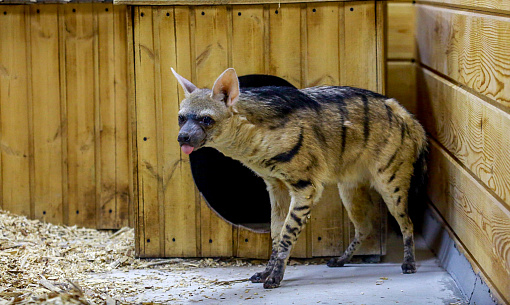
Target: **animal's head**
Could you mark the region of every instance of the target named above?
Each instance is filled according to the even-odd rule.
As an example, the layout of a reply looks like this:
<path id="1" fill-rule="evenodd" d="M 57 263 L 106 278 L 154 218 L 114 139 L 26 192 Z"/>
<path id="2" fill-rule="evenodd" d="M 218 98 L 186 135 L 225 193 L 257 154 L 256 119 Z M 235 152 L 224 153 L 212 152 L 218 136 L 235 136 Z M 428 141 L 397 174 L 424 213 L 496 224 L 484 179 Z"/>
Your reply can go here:
<path id="1" fill-rule="evenodd" d="M 189 81 L 178 74 L 172 68 L 172 71 L 185 92 L 185 99 L 181 102 L 178 120 L 180 128 L 178 140 L 184 153 L 189 154 L 194 150 L 202 147 L 212 140 L 222 131 L 223 127 L 227 120 L 232 114 L 232 106 L 236 103 L 239 98 L 239 81 L 235 71 L 232 67 L 222 73 L 215 82 L 212 89 L 199 89 Z"/>

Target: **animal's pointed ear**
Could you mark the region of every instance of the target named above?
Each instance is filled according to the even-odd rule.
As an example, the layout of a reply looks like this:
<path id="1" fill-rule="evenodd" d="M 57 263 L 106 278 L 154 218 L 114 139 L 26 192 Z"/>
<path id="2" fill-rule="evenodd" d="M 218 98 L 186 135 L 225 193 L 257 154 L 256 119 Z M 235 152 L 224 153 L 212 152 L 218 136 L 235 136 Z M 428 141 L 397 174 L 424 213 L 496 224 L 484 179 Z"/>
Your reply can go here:
<path id="1" fill-rule="evenodd" d="M 227 107 L 234 105 L 238 101 L 240 89 L 239 88 L 239 83 L 237 75 L 233 68 L 229 68 L 222 73 L 215 82 L 212 91 L 211 97 L 214 99 L 224 101 Z"/>
<path id="2" fill-rule="evenodd" d="M 177 79 L 179 83 L 182 87 L 184 91 L 186 97 L 190 95 L 193 91 L 197 89 L 197 87 L 192 83 L 183 77 L 178 74 L 172 67 L 171 70 Z"/>

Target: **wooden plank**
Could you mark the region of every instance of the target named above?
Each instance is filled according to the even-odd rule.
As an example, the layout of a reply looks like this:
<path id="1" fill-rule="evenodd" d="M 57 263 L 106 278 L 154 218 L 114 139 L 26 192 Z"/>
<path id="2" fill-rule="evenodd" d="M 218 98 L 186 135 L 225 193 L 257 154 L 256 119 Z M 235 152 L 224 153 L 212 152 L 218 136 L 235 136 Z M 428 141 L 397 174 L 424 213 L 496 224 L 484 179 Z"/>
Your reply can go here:
<path id="1" fill-rule="evenodd" d="M 340 61 L 342 65 L 341 76 L 342 85 L 352 86 L 366 89 L 374 91 L 378 91 L 377 76 L 376 30 L 375 15 L 375 1 L 354 1 L 345 3 L 343 22 L 339 25 L 344 28 L 344 40 L 341 44 Z"/>
<path id="2" fill-rule="evenodd" d="M 234 243 L 233 236 L 233 225 L 229 223 L 215 212 L 206 202 L 203 196 L 199 193 L 197 193 L 197 197 L 200 202 L 200 208 L 201 246 L 201 257 L 211 257 L 232 256 L 234 252 L 233 243 Z"/>
<path id="3" fill-rule="evenodd" d="M 161 247 L 160 238 L 164 238 L 164 233 L 160 231 L 159 209 L 160 201 L 158 194 L 159 181 L 160 177 L 158 170 L 156 122 L 155 91 L 155 53 L 153 39 L 153 19 L 151 7 L 137 7 L 134 15 L 135 23 L 135 43 L 136 95 L 138 162 L 139 215 L 143 217 L 140 221 L 139 226 L 141 240 L 140 255 L 146 257 L 155 257 L 160 256 L 165 252 Z"/>
<path id="4" fill-rule="evenodd" d="M 318 4 L 308 4 L 306 8 L 307 39 L 306 77 L 304 87 L 308 87 L 320 85 L 340 85 L 340 74 L 339 49 L 342 31 L 340 31 L 338 22 L 339 14 L 343 14 L 343 4 L 339 7 L 338 3 L 322 3 Z M 312 256 L 327 256 L 340 255 L 344 248 L 342 237 L 343 232 L 342 227 L 343 211 L 337 188 L 333 185 L 326 187 L 321 199 L 313 209 L 310 220 L 308 224 L 311 228 L 311 236 Z"/>
<path id="5" fill-rule="evenodd" d="M 338 3 L 321 3 L 317 4 L 308 4 L 306 8 L 306 21 L 307 31 L 306 74 L 304 87 L 309 87 L 321 85 L 340 85 L 340 67 L 339 56 L 340 35 L 338 17 L 340 12 L 343 12 L 343 5 L 339 8 Z"/>
<path id="6" fill-rule="evenodd" d="M 412 113 L 416 114 L 416 64 L 408 61 L 389 61 L 387 64 L 387 87 L 386 96 L 397 99 L 400 104 L 402 105 Z"/>
<path id="7" fill-rule="evenodd" d="M 510 86 L 506 85 L 510 83 L 510 76 L 507 72 L 510 66 L 510 57 L 508 53 L 510 46 L 510 18 L 454 10 L 424 5 L 417 5 L 417 23 L 421 25 L 420 31 L 416 32 L 421 63 L 480 93 L 506 107 L 510 107 Z"/>
<path id="8" fill-rule="evenodd" d="M 302 53 L 301 46 L 301 5 L 297 4 L 288 4 L 286 5 L 270 5 L 269 10 L 269 23 L 270 27 L 269 32 L 269 66 L 267 70 L 268 74 L 282 77 L 297 87 L 303 87 L 302 81 L 301 68 L 302 64 L 301 57 L 297 55 Z"/>
<path id="9" fill-rule="evenodd" d="M 34 202 L 35 206 L 34 217 L 53 223 L 63 223 L 63 217 L 62 196 L 63 192 L 62 177 L 62 136 L 65 125 L 61 120 L 61 107 L 59 67 L 58 7 L 54 5 L 34 5 L 30 7 L 31 22 L 30 26 L 31 38 L 32 82 L 33 120 L 34 156 Z"/>
<path id="10" fill-rule="evenodd" d="M 97 34 L 94 23 L 93 6 L 89 4 L 66 6 L 64 10 L 66 32 L 64 33 L 65 47 L 67 117 L 68 143 L 67 141 L 68 175 L 69 223 L 83 226 L 96 227 L 96 203 L 95 128 L 95 76 L 94 45 Z"/>
<path id="11" fill-rule="evenodd" d="M 158 39 L 160 43 L 159 52 L 160 64 L 159 68 L 162 111 L 162 144 L 163 152 L 162 173 L 164 197 L 165 231 L 165 256 L 197 256 L 195 221 L 195 189 L 189 168 L 189 161 L 182 160 L 180 146 L 176 140 L 179 132 L 179 127 L 176 123 L 179 108 L 178 89 L 178 84 L 170 69 L 172 67 L 176 67 L 177 59 L 174 23 L 175 25 L 174 8 L 155 9 L 158 13 L 154 24 L 160 28 Z"/>
<path id="12" fill-rule="evenodd" d="M 232 12 L 232 57 L 231 62 L 238 75 L 255 74 L 265 74 L 265 56 L 264 52 L 265 48 L 264 9 L 263 5 L 254 5 L 252 6 L 245 6 L 233 7 Z M 269 258 L 271 247 L 271 239 L 269 233 L 260 233 L 252 231 L 240 226 L 233 235 L 233 239 L 237 239 L 234 243 L 234 252 L 236 256 L 265 259 Z"/>
<path id="13" fill-rule="evenodd" d="M 387 25 L 387 48 L 388 52 L 387 57 L 389 59 L 415 59 L 415 5 L 409 2 L 397 3 L 391 2 L 387 4 Z"/>
<path id="14" fill-rule="evenodd" d="M 418 114 L 427 131 L 477 177 L 483 182 L 486 187 L 503 201 L 510 209 L 510 159 L 507 154 L 510 149 L 510 115 L 493 106 L 427 70 L 422 69 L 419 78 L 419 89 Z"/>
<path id="15" fill-rule="evenodd" d="M 379 2 L 375 1 L 375 10 L 376 36 L 376 70 L 377 92 L 384 95 L 386 92 L 386 78 L 387 70 L 386 72 L 387 52 L 387 1 Z"/>
<path id="16" fill-rule="evenodd" d="M 1 201 L 1 208 L 20 215 L 30 215 L 30 196 L 29 135 L 29 116 L 28 89 L 27 60 L 28 52 L 25 37 L 26 27 L 24 6 L 5 6 L 0 17 L 0 42 L 0 99 L 0 131 L 1 135 L 0 144 L 0 175 Z"/>
<path id="17" fill-rule="evenodd" d="M 233 15 L 232 38 L 232 65 L 236 70 L 237 74 L 240 76 L 248 74 L 261 74 L 265 73 L 264 60 L 264 10 L 263 6 L 241 6 L 239 7 L 233 7 L 232 11 Z"/>
<path id="18" fill-rule="evenodd" d="M 127 62 L 125 18 L 125 7 L 115 7 L 110 4 L 96 4 L 95 11 L 98 21 L 98 39 L 99 99 L 99 116 L 95 118 L 99 120 L 99 157 L 100 167 L 98 189 L 97 228 L 106 229 L 117 229 L 128 224 L 128 204 L 129 200 L 128 187 L 127 116 L 127 93 L 126 88 Z"/>
<path id="19" fill-rule="evenodd" d="M 195 58 L 194 59 L 194 82 L 199 87 L 211 88 L 216 79 L 228 66 L 228 37 L 227 10 L 225 6 L 218 7 L 210 6 L 196 7 L 194 10 L 194 32 L 201 35 L 194 35 L 194 42 L 193 40 Z M 201 250 L 202 256 L 231 256 L 233 252 L 232 243 L 232 225 L 228 223 L 217 215 L 206 203 L 204 199 L 200 197 L 200 202 Z"/>
<path id="20" fill-rule="evenodd" d="M 128 139 L 130 135 L 128 125 L 128 57 L 132 57 L 132 53 L 128 53 L 127 45 L 126 20 L 127 6 L 113 6 L 113 15 L 114 73 L 113 84 L 110 83 L 114 90 L 115 118 L 115 153 L 116 157 L 115 178 L 115 192 L 116 202 L 113 214 L 115 214 L 115 227 L 118 228 L 130 225 L 130 218 L 132 213 L 131 200 L 134 197 L 130 195 L 130 184 L 129 174 L 132 170 L 132 164 L 129 159 L 129 141 Z"/>
<path id="21" fill-rule="evenodd" d="M 311 221 L 312 231 L 311 235 L 312 245 L 312 256 L 316 257 L 325 256 L 340 256 L 347 246 L 344 244 L 343 235 L 345 229 L 343 225 L 344 213 L 338 189 L 336 185 L 327 185 L 320 200 L 314 208 L 311 214 Z"/>
<path id="22" fill-rule="evenodd" d="M 113 0 L 114 4 L 139 5 L 188 5 L 192 6 L 197 5 L 218 5 L 247 4 L 264 4 L 275 3 L 279 5 L 287 3 L 300 3 L 305 2 L 309 3 L 332 2 L 349 2 L 352 0 L 309 0 L 305 1 L 301 0 L 239 0 L 224 0 L 220 1 L 214 0 Z M 375 0 L 378 1 L 387 1 L 385 0 Z"/>
<path id="23" fill-rule="evenodd" d="M 97 211 L 97 227 L 103 229 L 111 229 L 116 228 L 116 148 L 116 141 L 115 137 L 116 131 L 115 125 L 116 121 L 114 81 L 115 65 L 115 58 L 113 10 L 113 5 L 98 5 L 94 6 L 98 21 L 98 54 L 99 58 L 98 75 L 100 80 L 99 84 L 99 106 L 100 116 L 95 118 L 99 120 L 99 128 L 98 130 L 100 139 L 99 146 L 99 156 L 100 166 L 98 169 L 100 178 L 97 187 L 98 194 Z"/>
<path id="24" fill-rule="evenodd" d="M 476 260 L 486 275 L 484 280 L 492 285 L 504 299 L 505 304 L 510 301 L 510 258 L 508 254 L 510 250 L 510 214 L 508 207 L 504 206 L 481 185 L 455 160 L 434 141 L 431 141 L 429 167 L 429 180 L 435 182 L 428 185 L 428 193 L 431 200 L 460 240 Z"/>
<path id="25" fill-rule="evenodd" d="M 446 5 L 451 6 L 468 9 L 474 9 L 483 11 L 494 12 L 505 14 L 510 14 L 510 3 L 506 0 L 421 0 L 422 3 L 427 3 L 439 5 Z"/>
<path id="26" fill-rule="evenodd" d="M 265 233 L 255 232 L 251 230 L 244 228 L 240 226 L 238 229 L 238 244 L 236 257 L 243 257 L 263 259 L 269 259 L 271 252 L 271 238 L 270 233 Z"/>

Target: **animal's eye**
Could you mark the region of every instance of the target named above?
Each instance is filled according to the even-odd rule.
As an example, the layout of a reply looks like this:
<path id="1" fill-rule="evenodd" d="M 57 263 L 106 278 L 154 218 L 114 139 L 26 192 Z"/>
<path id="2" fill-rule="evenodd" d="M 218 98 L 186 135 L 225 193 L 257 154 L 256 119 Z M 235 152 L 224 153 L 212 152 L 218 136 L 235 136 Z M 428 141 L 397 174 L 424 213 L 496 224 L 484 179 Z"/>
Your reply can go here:
<path id="1" fill-rule="evenodd" d="M 202 124 L 206 126 L 209 126 L 214 123 L 214 121 L 211 117 L 207 116 L 206 116 L 201 119 Z"/>
<path id="2" fill-rule="evenodd" d="M 179 115 L 178 120 L 179 125 L 180 125 L 184 124 L 187 120 L 187 118 L 185 116 L 181 115 Z"/>

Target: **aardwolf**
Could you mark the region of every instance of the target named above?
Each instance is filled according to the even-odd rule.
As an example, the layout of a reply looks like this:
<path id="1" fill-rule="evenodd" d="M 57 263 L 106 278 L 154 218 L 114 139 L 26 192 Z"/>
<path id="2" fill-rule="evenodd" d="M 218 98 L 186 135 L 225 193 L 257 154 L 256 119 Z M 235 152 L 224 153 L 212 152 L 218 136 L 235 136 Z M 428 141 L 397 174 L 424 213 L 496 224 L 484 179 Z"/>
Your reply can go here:
<path id="1" fill-rule="evenodd" d="M 407 212 L 408 195 L 411 191 L 411 180 L 419 178 L 417 174 L 425 171 L 426 135 L 421 125 L 398 102 L 371 91 L 349 87 L 324 86 L 301 89 L 272 86 L 252 88 L 240 88 L 235 69 L 229 68 L 220 75 L 211 89 L 200 89 L 171 69 L 185 92 L 185 99 L 181 102 L 178 120 L 180 128 L 178 139 L 183 153 L 188 154 L 204 146 L 216 148 L 224 154 L 240 161 L 265 180 L 271 201 L 271 223 L 272 253 L 266 269 L 253 275 L 250 281 L 264 283 L 264 288 L 277 288 L 281 283 L 290 252 L 305 224 L 312 208 L 319 199 L 325 184 L 337 183 L 342 201 L 355 228 L 355 236 L 343 255 L 328 262 L 329 267 L 339 267 L 348 262 L 361 243 L 373 230 L 372 217 L 373 209 L 367 190 L 373 188 L 381 195 L 391 214 L 395 217 L 403 234 L 404 250 L 403 273 L 416 273 L 414 250 L 413 226 Z"/>

